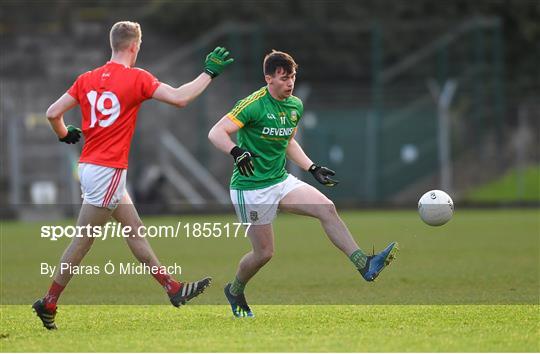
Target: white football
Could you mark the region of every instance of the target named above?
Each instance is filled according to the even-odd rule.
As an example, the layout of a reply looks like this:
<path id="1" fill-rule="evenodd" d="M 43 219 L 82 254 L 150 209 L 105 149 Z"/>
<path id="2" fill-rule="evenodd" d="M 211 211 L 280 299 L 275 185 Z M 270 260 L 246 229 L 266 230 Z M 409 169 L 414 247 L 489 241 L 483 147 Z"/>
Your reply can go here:
<path id="1" fill-rule="evenodd" d="M 433 226 L 441 226 L 448 222 L 453 217 L 454 205 L 452 199 L 448 194 L 440 190 L 432 190 L 425 193 L 420 199 L 418 203 L 418 209 L 421 219 L 427 224 Z"/>

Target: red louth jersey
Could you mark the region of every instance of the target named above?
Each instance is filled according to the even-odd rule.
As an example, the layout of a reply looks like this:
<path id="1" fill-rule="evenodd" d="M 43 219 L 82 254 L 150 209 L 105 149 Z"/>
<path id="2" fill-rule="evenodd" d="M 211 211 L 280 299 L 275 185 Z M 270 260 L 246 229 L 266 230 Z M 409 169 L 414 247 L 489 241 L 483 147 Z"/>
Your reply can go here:
<path id="1" fill-rule="evenodd" d="M 153 75 L 146 71 L 138 68 L 131 68 L 119 63 L 109 61 L 104 65 L 98 68 L 80 75 L 67 92 L 71 96 L 78 101 L 82 115 L 82 131 L 85 140 L 79 162 L 89 163 L 114 168 L 128 168 L 128 157 L 138 112 L 143 101 L 151 98 L 160 83 Z"/>

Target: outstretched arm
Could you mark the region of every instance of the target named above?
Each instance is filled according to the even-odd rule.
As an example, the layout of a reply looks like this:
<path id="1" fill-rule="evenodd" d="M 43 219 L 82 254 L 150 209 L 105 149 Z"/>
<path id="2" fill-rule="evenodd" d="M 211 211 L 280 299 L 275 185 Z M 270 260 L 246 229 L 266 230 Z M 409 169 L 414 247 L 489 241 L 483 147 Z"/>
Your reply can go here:
<path id="1" fill-rule="evenodd" d="M 46 115 L 53 130 L 60 139 L 65 138 L 68 134 L 68 129 L 65 125 L 63 118 L 63 115 L 69 110 L 76 106 L 79 103 L 72 96 L 67 93 L 65 93 L 55 102 L 47 109 Z"/>
<path id="2" fill-rule="evenodd" d="M 177 88 L 174 88 L 169 85 L 162 83 L 160 85 L 155 91 L 152 97 L 160 101 L 174 105 L 180 108 L 187 106 L 192 101 L 200 95 L 208 86 L 213 79 L 223 72 L 224 69 L 235 60 L 232 58 L 228 58 L 229 53 L 225 48 L 217 47 L 212 52 L 207 55 L 204 65 L 204 73 L 202 73 L 194 80 Z"/>
<path id="3" fill-rule="evenodd" d="M 174 88 L 167 84 L 161 83 L 155 91 L 152 97 L 160 101 L 177 106 L 177 107 L 182 108 L 186 106 L 203 92 L 208 86 L 212 80 L 211 76 L 206 73 L 201 73 L 196 79 L 177 88 Z"/>

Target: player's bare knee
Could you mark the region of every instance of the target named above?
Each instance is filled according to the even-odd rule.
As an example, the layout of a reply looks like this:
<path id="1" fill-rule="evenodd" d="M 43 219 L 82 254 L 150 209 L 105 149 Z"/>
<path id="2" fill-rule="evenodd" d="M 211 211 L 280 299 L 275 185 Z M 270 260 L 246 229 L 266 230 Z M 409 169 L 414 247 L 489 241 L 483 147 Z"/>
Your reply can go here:
<path id="1" fill-rule="evenodd" d="M 318 209 L 318 213 L 317 217 L 322 221 L 329 220 L 333 219 L 337 217 L 337 211 L 335 206 L 333 202 L 329 199 L 325 197 L 325 198 L 320 205 L 319 203 Z"/>

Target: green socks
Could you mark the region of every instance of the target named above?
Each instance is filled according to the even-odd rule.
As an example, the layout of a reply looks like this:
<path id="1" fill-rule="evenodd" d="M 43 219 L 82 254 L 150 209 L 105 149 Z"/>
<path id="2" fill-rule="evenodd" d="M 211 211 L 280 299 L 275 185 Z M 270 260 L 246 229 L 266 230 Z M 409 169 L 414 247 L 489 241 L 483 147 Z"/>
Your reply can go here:
<path id="1" fill-rule="evenodd" d="M 351 261 L 355 266 L 359 270 L 363 269 L 366 265 L 367 260 L 367 256 L 360 248 L 352 253 L 349 257 Z M 230 291 L 231 295 L 237 296 L 243 293 L 245 288 L 246 284 L 242 283 L 235 275 L 235 277 L 231 284 Z"/>
<path id="2" fill-rule="evenodd" d="M 237 296 L 243 293 L 246 284 L 242 283 L 236 276 L 235 278 L 231 284 L 230 291 L 231 294 L 235 296 Z"/>
<path id="3" fill-rule="evenodd" d="M 354 251 L 349 257 L 352 262 L 356 267 L 359 270 L 363 269 L 366 265 L 367 260 L 367 256 L 362 250 L 358 249 L 359 250 Z"/>

